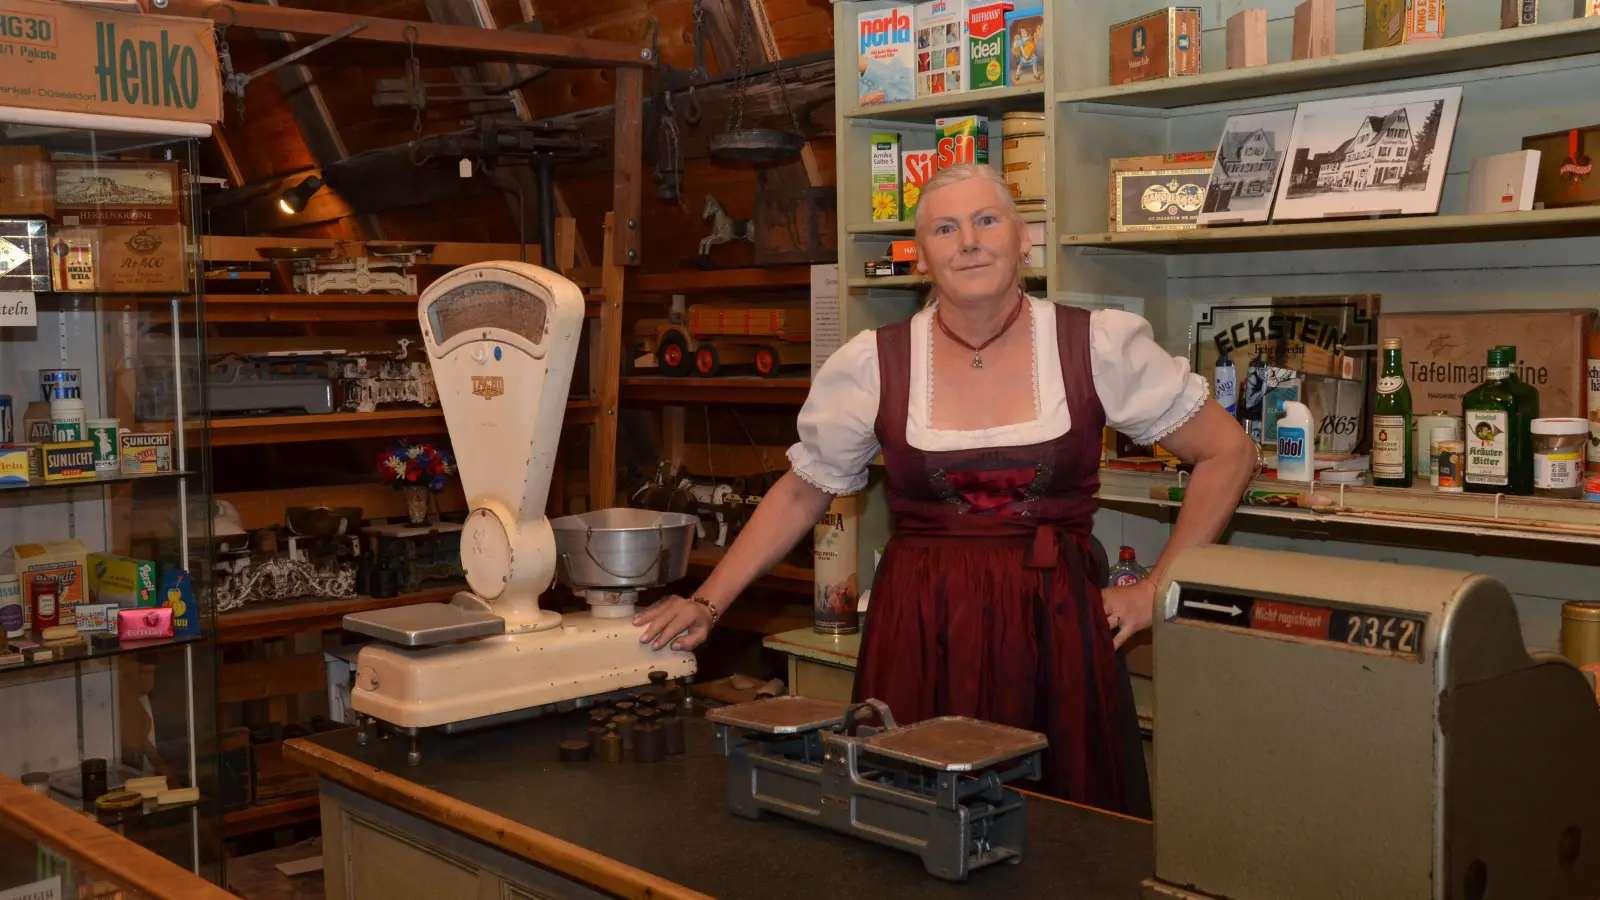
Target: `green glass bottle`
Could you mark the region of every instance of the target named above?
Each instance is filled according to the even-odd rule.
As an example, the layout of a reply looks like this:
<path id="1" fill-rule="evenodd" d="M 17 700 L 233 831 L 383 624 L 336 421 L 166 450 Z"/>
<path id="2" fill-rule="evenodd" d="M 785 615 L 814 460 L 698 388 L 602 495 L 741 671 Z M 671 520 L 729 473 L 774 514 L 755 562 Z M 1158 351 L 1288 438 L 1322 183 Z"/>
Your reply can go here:
<path id="1" fill-rule="evenodd" d="M 1373 408 L 1371 464 L 1374 485 L 1407 488 L 1412 487 L 1414 466 L 1412 421 L 1413 415 L 1411 396 L 1403 371 L 1400 339 L 1388 338 L 1382 342 L 1382 366 Z"/>
<path id="2" fill-rule="evenodd" d="M 1465 460 L 1464 486 L 1467 492 L 1494 494 L 1529 495 L 1533 494 L 1533 462 L 1531 424 L 1538 411 L 1537 391 L 1516 379 L 1515 368 L 1515 347 L 1502 346 L 1489 350 L 1484 382 L 1463 397 Z"/>

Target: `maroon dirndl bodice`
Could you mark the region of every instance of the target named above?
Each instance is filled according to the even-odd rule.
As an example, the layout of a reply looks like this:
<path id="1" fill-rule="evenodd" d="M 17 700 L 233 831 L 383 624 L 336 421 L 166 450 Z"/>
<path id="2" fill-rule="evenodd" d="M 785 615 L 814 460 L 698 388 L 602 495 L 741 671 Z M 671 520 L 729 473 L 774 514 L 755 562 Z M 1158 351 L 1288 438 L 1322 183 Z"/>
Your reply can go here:
<path id="1" fill-rule="evenodd" d="M 1043 789 L 1052 796 L 1117 811 L 1127 809 L 1126 735 L 1118 720 L 1130 714 L 1099 589 L 1102 572 L 1088 546 L 1105 416 L 1093 384 L 1088 311 L 1057 306 L 1055 325 L 1072 425 L 1065 436 L 1037 445 L 948 452 L 922 452 L 907 444 L 911 328 L 908 321 L 879 330 L 880 406 L 875 429 L 881 444 L 894 531 L 876 573 L 855 685 L 857 697 L 883 700 L 902 724 L 941 715 L 962 715 L 1039 731 L 1049 738 Z"/>

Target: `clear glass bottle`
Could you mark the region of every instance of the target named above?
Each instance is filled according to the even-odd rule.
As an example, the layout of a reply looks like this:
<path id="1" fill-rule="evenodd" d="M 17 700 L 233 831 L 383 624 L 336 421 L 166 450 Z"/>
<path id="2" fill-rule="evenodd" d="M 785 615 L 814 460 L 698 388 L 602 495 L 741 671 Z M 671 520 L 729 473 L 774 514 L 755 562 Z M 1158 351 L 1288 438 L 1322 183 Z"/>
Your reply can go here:
<path id="1" fill-rule="evenodd" d="M 1401 353 L 1401 340 L 1389 337 L 1382 342 L 1382 366 L 1373 407 L 1371 464 L 1374 486 L 1407 488 L 1412 487 L 1414 468 L 1411 394 L 1404 375 Z"/>
<path id="2" fill-rule="evenodd" d="M 1533 494 L 1533 466 L 1531 422 L 1538 412 L 1528 410 L 1526 387 L 1515 376 L 1515 348 L 1502 346 L 1489 350 L 1484 382 L 1466 394 L 1463 400 L 1465 456 L 1464 486 L 1467 492 L 1494 494 L 1529 495 Z"/>

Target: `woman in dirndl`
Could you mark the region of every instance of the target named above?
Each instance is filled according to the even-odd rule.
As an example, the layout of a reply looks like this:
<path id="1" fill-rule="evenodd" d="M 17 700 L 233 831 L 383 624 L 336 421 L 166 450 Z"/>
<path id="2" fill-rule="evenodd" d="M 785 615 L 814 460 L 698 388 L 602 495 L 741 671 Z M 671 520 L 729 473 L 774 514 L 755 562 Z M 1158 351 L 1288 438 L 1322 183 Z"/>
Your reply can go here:
<path id="1" fill-rule="evenodd" d="M 834 497 L 864 489 L 870 462 L 881 452 L 894 531 L 876 571 L 855 684 L 856 697 L 883 700 L 901 724 L 941 715 L 961 715 L 1041 732 L 1049 738 L 1042 789 L 1052 796 L 1132 815 L 1150 815 L 1149 788 L 1128 679 L 1118 648 L 1153 621 L 1156 581 L 1178 552 L 1219 537 L 1258 463 L 1257 448 L 1237 422 L 1208 396 L 1205 382 L 1153 340 L 1150 324 L 1133 313 L 1062 306 L 1024 294 L 1018 272 L 1031 240 L 1004 183 L 988 165 L 956 165 L 942 171 L 924 187 L 916 212 L 917 267 L 934 281 L 930 302 L 909 320 L 856 335 L 819 370 L 798 421 L 799 442 L 788 452 L 792 468 L 769 492 L 718 567 L 690 597 L 670 597 L 637 616 L 642 641 L 683 650 L 697 646 L 740 593 L 811 531 Z M 1092 550 L 1091 527 L 1106 425 L 1145 445 L 1157 442 L 1193 467 L 1180 515 L 1148 580 L 1102 590 L 1103 564 Z"/>

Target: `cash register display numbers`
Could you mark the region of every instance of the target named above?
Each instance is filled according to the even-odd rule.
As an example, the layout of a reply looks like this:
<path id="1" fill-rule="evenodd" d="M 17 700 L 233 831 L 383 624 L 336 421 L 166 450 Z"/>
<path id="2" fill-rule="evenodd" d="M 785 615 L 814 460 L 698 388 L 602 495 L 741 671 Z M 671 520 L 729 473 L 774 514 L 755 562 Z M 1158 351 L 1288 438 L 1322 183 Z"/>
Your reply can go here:
<path id="1" fill-rule="evenodd" d="M 1426 617 L 1381 609 L 1355 609 L 1315 605 L 1299 600 L 1291 601 L 1258 597 L 1180 584 L 1176 618 L 1200 621 L 1252 631 L 1292 636 L 1333 643 L 1356 649 L 1401 655 L 1420 660 Z"/>

